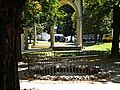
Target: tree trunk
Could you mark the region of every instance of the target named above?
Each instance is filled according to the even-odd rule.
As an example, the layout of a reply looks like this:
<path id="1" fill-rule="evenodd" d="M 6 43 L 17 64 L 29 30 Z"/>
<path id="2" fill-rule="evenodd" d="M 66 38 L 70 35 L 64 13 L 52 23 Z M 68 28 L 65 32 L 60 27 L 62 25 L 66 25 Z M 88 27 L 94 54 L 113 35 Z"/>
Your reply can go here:
<path id="1" fill-rule="evenodd" d="M 95 43 L 97 43 L 97 33 L 96 31 L 94 35 L 95 37 Z"/>
<path id="2" fill-rule="evenodd" d="M 73 36 L 71 34 L 70 39 L 69 43 L 70 41 L 72 43 L 73 42 L 72 38 Z"/>
<path id="3" fill-rule="evenodd" d="M 113 22 L 112 26 L 113 30 L 113 36 L 112 45 L 111 56 L 115 58 L 115 57 L 119 57 L 119 37 L 120 23 L 120 16 L 119 11 L 120 13 L 120 9 L 119 5 L 115 5 L 113 9 Z"/>
<path id="4" fill-rule="evenodd" d="M 17 61 L 20 61 L 22 59 L 21 50 L 21 35 L 19 34 L 17 35 L 16 36 L 16 49 Z"/>
<path id="5" fill-rule="evenodd" d="M 22 29 L 20 28 L 21 18 L 21 13 L 22 13 L 20 9 L 22 8 L 22 5 L 25 1 L 23 3 L 17 0 L 0 0 L 0 90 L 20 90 L 19 84 L 18 71 L 18 62 L 17 62 L 19 55 L 16 53 L 20 53 L 20 43 L 17 43 L 18 40 L 20 40 L 20 36 L 21 32 Z"/>
<path id="6" fill-rule="evenodd" d="M 119 57 L 119 31 L 118 33 L 119 29 L 114 29 L 113 32 L 113 36 L 112 45 L 111 56 L 116 58 Z"/>
<path id="7" fill-rule="evenodd" d="M 0 54 L 1 58 L 0 56 L 0 81 L 1 85 L 0 86 L 0 90 L 19 90 L 18 71 L 17 67 L 18 69 L 17 61 L 16 43 L 15 39 L 16 41 L 16 32 L 12 22 L 11 21 L 11 20 L 6 23 L 6 19 L 4 22 L 2 19 L 2 23 L 0 23 L 1 24 L 0 29 L 0 43 L 1 41 L 0 46 L 1 44 L 0 51 L 1 51 Z M 0 18 L 1 20 L 1 16 Z"/>
<path id="8" fill-rule="evenodd" d="M 25 50 L 28 50 L 28 30 L 25 29 Z M 30 44 L 31 42 L 31 36 L 30 38 Z"/>
<path id="9" fill-rule="evenodd" d="M 101 32 L 99 35 L 99 42 L 103 42 L 102 41 L 103 34 Z"/>
<path id="10" fill-rule="evenodd" d="M 54 26 L 52 24 L 50 27 L 50 48 L 53 48 L 55 43 L 55 39 L 54 32 Z"/>
<path id="11" fill-rule="evenodd" d="M 37 45 L 36 44 L 36 39 L 37 41 L 36 34 L 37 34 L 36 29 L 36 23 L 34 23 L 34 41 L 33 46 Z"/>

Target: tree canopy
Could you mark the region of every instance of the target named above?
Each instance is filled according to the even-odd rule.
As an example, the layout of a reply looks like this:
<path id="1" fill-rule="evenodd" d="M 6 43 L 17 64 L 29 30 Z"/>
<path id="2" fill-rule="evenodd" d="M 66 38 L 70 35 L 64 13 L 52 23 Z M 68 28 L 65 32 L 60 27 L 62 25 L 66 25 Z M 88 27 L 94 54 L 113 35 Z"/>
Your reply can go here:
<path id="1" fill-rule="evenodd" d="M 111 30 L 112 14 L 111 9 L 112 8 L 108 7 L 110 3 L 108 2 L 106 2 L 103 4 L 102 5 L 100 1 L 96 1 L 94 2 L 91 0 L 90 1 L 86 0 L 84 2 L 83 14 L 84 18 L 83 20 L 85 21 L 83 21 L 84 25 L 83 23 L 84 28 L 84 32 L 89 32 L 87 33 L 92 32 L 98 32 L 100 31 L 104 33 L 109 33 L 113 30 Z"/>
<path id="2" fill-rule="evenodd" d="M 35 22 L 41 24 L 39 25 L 43 26 L 41 25 L 46 26 L 47 24 L 54 25 L 58 22 L 60 21 L 58 20 L 59 18 L 65 16 L 63 15 L 67 15 L 61 10 L 60 12 L 59 9 L 61 6 L 60 2 L 57 0 L 52 0 L 54 1 L 50 0 L 52 1 L 46 0 L 39 0 L 35 1 L 31 0 L 28 0 L 23 8 L 23 23 L 27 23 L 27 25 L 31 25 L 31 22 Z"/>
<path id="3" fill-rule="evenodd" d="M 120 10 L 119 4 L 120 6 L 120 1 L 118 0 L 84 0 L 86 1 L 83 1 L 87 3 L 85 4 L 91 8 L 90 11 L 90 16 L 91 16 L 95 15 L 97 19 L 96 21 L 98 22 L 99 21 L 107 19 L 106 17 L 110 18 L 111 16 L 111 19 L 109 23 L 110 24 L 112 24 L 113 34 L 112 46 L 111 55 L 115 57 L 118 57 L 119 55 L 119 32 L 120 24 L 119 26 L 120 20 L 119 16 L 120 18 L 119 10 L 120 12 L 119 8 Z M 104 21 L 102 24 L 103 24 L 106 22 Z M 98 24 L 96 23 L 97 24 L 93 26 L 95 26 Z M 112 14 L 111 12 L 112 10 Z M 110 26 L 109 24 L 108 26 Z M 99 27 L 98 25 L 97 27 Z"/>

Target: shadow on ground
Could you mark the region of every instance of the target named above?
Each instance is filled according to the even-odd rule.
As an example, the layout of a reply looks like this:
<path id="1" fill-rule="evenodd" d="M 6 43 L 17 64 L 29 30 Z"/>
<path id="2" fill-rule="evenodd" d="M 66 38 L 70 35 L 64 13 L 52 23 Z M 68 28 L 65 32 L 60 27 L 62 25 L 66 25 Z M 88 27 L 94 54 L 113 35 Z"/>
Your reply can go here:
<path id="1" fill-rule="evenodd" d="M 88 64 L 96 66 L 99 66 L 103 68 L 105 72 L 106 71 L 110 73 L 110 76 L 108 78 L 99 80 L 98 81 L 102 83 L 109 82 L 109 81 L 112 82 L 116 83 L 120 83 L 120 58 L 115 59 L 110 57 L 109 54 L 111 52 L 101 51 L 82 51 L 75 53 L 68 52 L 68 53 L 65 57 L 67 57 L 67 55 L 70 57 L 75 56 L 73 57 L 77 56 L 81 56 L 82 63 L 80 64 L 85 63 L 86 63 L 85 61 L 89 62 L 88 61 L 90 62 L 86 64 Z M 27 75 L 28 66 L 26 62 L 27 61 L 22 61 L 20 62 L 19 63 L 19 68 L 18 66 L 19 70 L 19 73 L 20 79 L 28 79 L 30 78 L 26 78 L 22 75 L 25 74 Z M 39 52 L 40 53 L 39 49 L 37 52 L 37 56 Z M 63 54 L 64 54 L 63 52 L 61 52 L 62 54 L 64 56 Z M 35 52 L 37 51 L 33 51 L 31 52 Z M 60 52 L 58 53 L 59 55 L 60 53 Z M 65 55 L 66 53 L 65 51 L 65 53 Z M 71 54 L 71 56 L 69 55 Z"/>

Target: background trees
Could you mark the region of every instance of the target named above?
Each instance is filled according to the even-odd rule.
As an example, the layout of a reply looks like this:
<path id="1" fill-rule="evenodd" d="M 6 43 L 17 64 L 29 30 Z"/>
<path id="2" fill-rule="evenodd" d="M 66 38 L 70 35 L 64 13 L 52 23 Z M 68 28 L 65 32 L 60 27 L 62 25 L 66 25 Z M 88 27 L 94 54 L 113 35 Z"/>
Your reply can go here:
<path id="1" fill-rule="evenodd" d="M 22 12 L 23 18 L 23 27 L 26 27 L 24 28 L 29 29 L 29 33 L 30 32 L 36 31 L 34 29 L 34 25 L 36 25 L 37 33 L 38 31 L 40 32 L 44 31 L 50 33 L 50 26 L 57 25 L 58 21 L 59 23 L 60 18 L 64 16 L 65 14 L 66 16 L 65 11 L 64 13 L 61 9 L 60 11 L 59 9 L 61 6 L 60 2 L 57 0 L 50 1 L 48 0 L 40 0 L 36 1 L 28 0 L 22 10 L 23 10 L 23 14 Z M 31 35 L 30 33 L 28 34 Z M 37 24 L 34 24 L 35 23 Z"/>
<path id="2" fill-rule="evenodd" d="M 26 42 L 25 40 L 26 44 L 27 44 L 28 40 L 28 38 L 27 40 L 29 34 L 30 40 L 31 42 L 31 35 L 32 37 L 31 33 L 34 33 L 34 44 L 32 45 L 35 45 L 36 41 L 36 31 L 37 33 L 36 29 L 39 29 L 37 30 L 42 31 L 44 26 L 43 27 L 44 23 L 42 23 L 44 22 L 40 23 L 40 16 L 41 18 L 43 14 L 42 13 L 42 7 L 40 3 L 40 2 L 37 1 L 27 0 L 25 4 L 25 6 L 23 6 L 23 7 L 22 11 L 23 9 L 22 16 L 23 16 L 22 19 L 23 23 L 22 21 L 24 29 L 26 36 Z M 28 45 L 26 45 L 25 45 L 25 49 L 27 49 Z"/>
<path id="3" fill-rule="evenodd" d="M 30 5 L 28 3 L 28 6 L 32 6 L 32 4 L 33 4 L 38 7 L 34 7 L 34 10 L 33 7 L 29 10 L 28 11 L 29 15 L 30 13 L 32 17 L 39 22 L 40 26 L 44 26 L 44 28 L 48 30 L 48 34 L 49 32 L 51 24 L 52 25 L 57 25 L 58 27 L 57 33 L 62 33 L 66 36 L 71 35 L 71 36 L 75 35 L 75 23 L 77 23 L 70 18 L 73 16 L 74 9 L 69 5 L 65 5 L 61 6 L 58 0 L 51 1 L 47 0 L 39 0 L 39 2 L 36 3 L 35 2 Z M 103 34 L 112 34 L 112 31 L 111 24 L 113 21 L 114 24 L 113 19 L 113 7 L 118 4 L 119 4 L 119 0 L 96 0 L 84 0 L 83 5 L 83 18 L 84 16 L 83 23 L 83 28 L 84 28 L 83 32 L 85 33 L 89 33 L 93 32 L 95 35 L 95 36 L 100 33 Z M 115 47 L 114 44 L 117 45 L 117 51 L 118 52 L 119 47 L 118 42 L 118 39 L 114 39 L 114 41 L 116 41 L 117 41 L 117 44 L 114 42 L 113 42 L 112 46 L 113 45 L 111 54 L 114 52 L 112 51 L 116 51 L 114 47 Z M 31 19 L 29 19 L 28 22 L 31 22 Z M 115 38 L 116 35 L 113 35 L 113 38 Z M 97 38 L 96 36 L 96 40 L 97 42 Z M 38 3 L 40 4 L 38 5 L 37 3 Z M 32 0 L 28 0 L 30 1 Z M 32 10 L 32 14 L 31 12 Z M 34 15 L 36 16 L 33 16 Z"/>
<path id="4" fill-rule="evenodd" d="M 58 9 L 62 6 L 61 5 L 60 2 L 57 0 L 50 1 L 48 0 L 40 0 L 36 1 L 28 0 L 23 8 L 23 23 L 25 27 L 28 26 L 32 27 L 29 25 L 33 24 L 32 25 L 34 24 L 31 22 L 37 22 L 35 23 L 40 24 L 39 27 L 40 29 L 40 26 L 44 26 L 44 28 L 46 28 L 48 24 L 54 25 L 58 22 L 60 21 L 58 20 L 59 18 L 64 16 L 66 14 L 61 10 Z"/>
<path id="5" fill-rule="evenodd" d="M 119 7 L 119 2 L 120 4 L 119 0 L 103 0 L 105 1 L 101 0 L 96 0 L 98 1 L 94 0 L 84 0 L 86 6 L 90 7 L 91 8 L 86 10 L 89 10 L 90 14 L 89 15 L 90 20 L 89 18 L 88 21 L 91 21 L 91 20 L 91 16 L 96 17 L 95 19 L 97 20 L 92 19 L 95 22 L 92 22 L 92 25 L 86 25 L 89 26 L 94 26 L 94 28 L 97 27 L 100 32 L 101 29 L 104 33 L 105 31 L 106 32 L 107 29 L 107 32 L 110 32 L 111 30 L 111 24 L 113 21 L 113 27 L 119 26 L 118 27 L 120 26 L 119 24 L 118 26 L 119 20 L 120 22 L 119 18 L 117 17 L 120 17 L 119 14 L 119 8 L 116 8 L 115 9 L 116 5 Z M 115 57 L 118 57 L 119 55 L 119 33 L 114 33 L 119 31 L 119 28 L 113 28 L 113 37 L 112 46 L 111 55 Z M 104 27 L 106 30 L 104 31 Z M 116 19 L 114 18 L 118 18 L 119 19 Z M 117 11 L 115 10 L 118 9 Z M 112 16 L 113 13 L 113 18 Z"/>
<path id="6" fill-rule="evenodd" d="M 83 11 L 83 18 L 84 16 L 83 21 L 83 25 L 84 29 L 83 32 L 86 33 L 94 33 L 96 37 L 96 34 L 112 34 L 111 24 L 112 20 L 112 14 L 111 10 L 106 3 L 103 5 L 101 5 L 99 1 L 95 1 L 95 2 L 84 0 L 84 2 L 83 6 L 84 4 L 83 8 L 84 6 Z M 96 38 L 95 39 L 96 41 Z"/>

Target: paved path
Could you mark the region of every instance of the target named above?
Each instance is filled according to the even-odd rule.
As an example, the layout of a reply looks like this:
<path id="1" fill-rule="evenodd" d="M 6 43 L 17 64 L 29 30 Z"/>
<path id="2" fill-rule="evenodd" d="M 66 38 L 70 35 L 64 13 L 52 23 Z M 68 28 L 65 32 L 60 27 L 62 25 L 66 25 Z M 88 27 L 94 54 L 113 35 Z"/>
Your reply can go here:
<path id="1" fill-rule="evenodd" d="M 89 82 L 76 82 L 78 81 L 74 82 L 70 81 L 66 82 L 54 81 L 41 81 L 35 80 L 37 81 L 20 81 L 21 90 L 120 90 L 120 85 L 119 83 L 105 82 L 91 82 L 93 81 Z"/>

